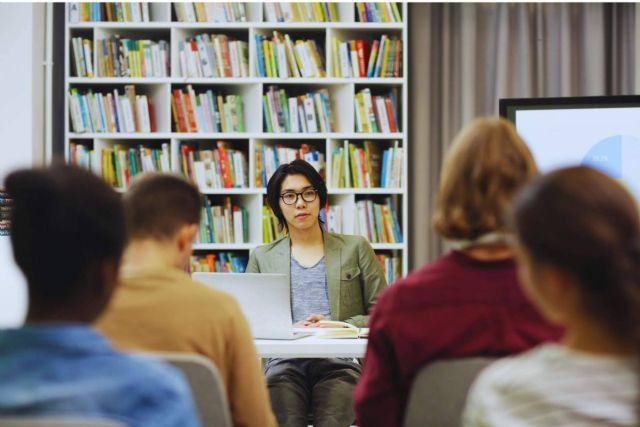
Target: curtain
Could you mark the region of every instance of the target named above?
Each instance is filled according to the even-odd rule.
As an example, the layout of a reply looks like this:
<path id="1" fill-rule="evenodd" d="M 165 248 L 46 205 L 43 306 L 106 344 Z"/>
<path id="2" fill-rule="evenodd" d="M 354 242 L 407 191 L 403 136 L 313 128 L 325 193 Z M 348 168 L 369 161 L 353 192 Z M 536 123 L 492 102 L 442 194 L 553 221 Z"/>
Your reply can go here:
<path id="1" fill-rule="evenodd" d="M 620 4 L 550 4 L 505 4 L 462 4 L 410 3 L 409 8 L 409 84 L 412 92 L 409 101 L 409 155 L 410 267 L 414 269 L 442 254 L 445 249 L 443 241 L 432 231 L 431 220 L 443 155 L 455 135 L 465 123 L 478 116 L 497 114 L 499 98 L 569 96 L 621 95 L 634 93 L 635 33 L 635 4 Z"/>

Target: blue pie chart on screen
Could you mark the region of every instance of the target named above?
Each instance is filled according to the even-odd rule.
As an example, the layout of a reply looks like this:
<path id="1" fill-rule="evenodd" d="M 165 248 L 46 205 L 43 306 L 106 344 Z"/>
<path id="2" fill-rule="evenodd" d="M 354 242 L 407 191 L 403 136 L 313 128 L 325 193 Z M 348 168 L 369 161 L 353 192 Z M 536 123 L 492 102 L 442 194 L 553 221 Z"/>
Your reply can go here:
<path id="1" fill-rule="evenodd" d="M 618 135 L 609 137 L 598 142 L 588 151 L 581 164 L 594 167 L 606 173 L 619 181 L 640 201 L 640 139 L 632 136 L 624 135 Z"/>

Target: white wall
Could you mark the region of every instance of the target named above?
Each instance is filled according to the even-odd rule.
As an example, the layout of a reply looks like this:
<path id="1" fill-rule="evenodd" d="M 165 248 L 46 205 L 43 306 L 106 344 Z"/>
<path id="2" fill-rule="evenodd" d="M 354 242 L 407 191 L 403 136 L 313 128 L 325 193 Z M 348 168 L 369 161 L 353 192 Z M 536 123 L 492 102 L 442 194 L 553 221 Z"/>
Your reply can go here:
<path id="1" fill-rule="evenodd" d="M 24 3 L 0 3 L 0 81 L 2 81 L 2 95 L 0 99 L 0 177 L 0 187 L 9 172 L 15 169 L 41 163 L 43 158 L 43 105 L 44 75 L 42 58 L 44 58 L 44 5 Z M 24 278 L 14 263 L 8 237 L 0 237 L 0 327 L 15 326 L 22 323 L 26 312 L 27 299 Z"/>

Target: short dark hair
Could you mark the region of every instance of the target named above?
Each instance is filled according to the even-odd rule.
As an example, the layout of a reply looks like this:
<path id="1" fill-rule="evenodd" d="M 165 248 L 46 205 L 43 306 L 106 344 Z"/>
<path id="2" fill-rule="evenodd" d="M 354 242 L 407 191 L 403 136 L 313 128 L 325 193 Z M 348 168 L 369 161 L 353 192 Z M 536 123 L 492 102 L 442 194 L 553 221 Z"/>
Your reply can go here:
<path id="1" fill-rule="evenodd" d="M 133 180 L 132 184 L 123 197 L 127 227 L 130 238 L 145 238 L 164 239 L 172 237 L 181 226 L 193 224 L 199 224 L 201 212 L 203 205 L 203 199 L 196 186 L 183 178 L 172 174 L 146 173 Z"/>
<path id="2" fill-rule="evenodd" d="M 23 170 L 12 173 L 5 179 L 6 190 L 13 200 L 10 223 L 11 242 L 15 261 L 25 275 L 28 283 L 30 298 L 42 301 L 64 301 L 80 294 L 84 279 L 91 267 L 102 261 L 111 260 L 118 266 L 126 240 L 124 214 L 118 194 L 103 181 L 90 172 L 71 166 L 58 165 L 45 169 Z"/>
<path id="3" fill-rule="evenodd" d="M 305 161 L 300 159 L 297 159 L 291 162 L 283 164 L 278 167 L 269 180 L 267 186 L 267 200 L 270 207 L 278 220 L 280 227 L 289 230 L 286 221 L 279 204 L 281 188 L 282 183 L 287 176 L 292 175 L 302 175 L 306 177 L 317 192 L 320 198 L 320 208 L 325 207 L 327 200 L 327 187 L 321 175 L 317 172 L 315 168 Z"/>

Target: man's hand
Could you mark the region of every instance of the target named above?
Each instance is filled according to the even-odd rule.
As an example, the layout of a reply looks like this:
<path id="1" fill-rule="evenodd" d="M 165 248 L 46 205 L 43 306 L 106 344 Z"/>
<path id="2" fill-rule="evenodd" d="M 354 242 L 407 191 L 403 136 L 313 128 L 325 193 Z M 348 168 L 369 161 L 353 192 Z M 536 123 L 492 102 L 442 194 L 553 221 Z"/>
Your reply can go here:
<path id="1" fill-rule="evenodd" d="M 293 325 L 293 327 L 299 328 L 312 327 L 318 327 L 317 322 L 321 320 L 327 320 L 327 319 L 324 315 L 316 314 L 310 314 L 306 319 L 298 322 Z"/>

